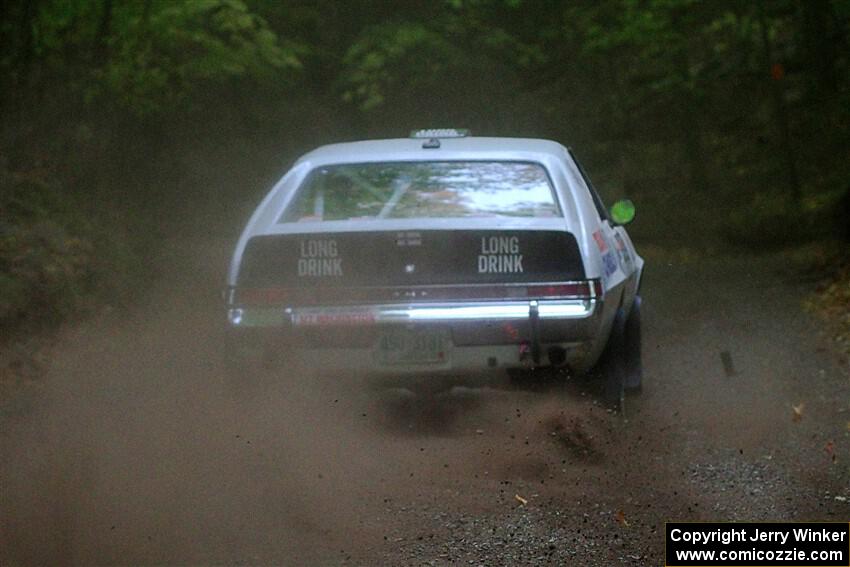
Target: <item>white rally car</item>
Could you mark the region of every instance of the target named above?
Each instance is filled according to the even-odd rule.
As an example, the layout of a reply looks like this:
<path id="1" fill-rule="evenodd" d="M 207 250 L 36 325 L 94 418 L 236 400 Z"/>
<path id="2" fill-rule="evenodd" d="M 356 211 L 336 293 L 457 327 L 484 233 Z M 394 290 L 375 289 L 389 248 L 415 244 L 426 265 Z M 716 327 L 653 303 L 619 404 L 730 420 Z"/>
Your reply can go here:
<path id="1" fill-rule="evenodd" d="M 606 399 L 621 404 L 624 388 L 641 386 L 639 288 L 643 264 L 623 226 L 635 215 L 630 201 L 619 201 L 609 212 L 569 150 L 555 142 L 536 139 L 471 137 L 458 130 L 416 131 L 410 138 L 354 142 L 323 146 L 301 157 L 265 197 L 246 226 L 233 255 L 227 279 L 227 358 L 237 377 L 252 352 L 270 360 L 296 349 L 307 349 L 317 365 L 391 373 L 458 371 L 493 368 L 563 367 L 574 373 L 585 373 L 601 360 L 606 380 Z"/>

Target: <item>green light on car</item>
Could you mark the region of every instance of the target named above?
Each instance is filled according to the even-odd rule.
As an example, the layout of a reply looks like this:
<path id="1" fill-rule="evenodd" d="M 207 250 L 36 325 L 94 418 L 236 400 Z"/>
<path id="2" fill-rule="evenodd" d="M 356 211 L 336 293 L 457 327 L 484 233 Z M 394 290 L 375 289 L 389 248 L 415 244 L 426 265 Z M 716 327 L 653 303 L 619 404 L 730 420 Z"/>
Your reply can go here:
<path id="1" fill-rule="evenodd" d="M 624 199 L 618 201 L 613 204 L 610 210 L 611 217 L 614 222 L 619 225 L 625 225 L 631 222 L 635 216 L 635 206 L 632 200 Z"/>

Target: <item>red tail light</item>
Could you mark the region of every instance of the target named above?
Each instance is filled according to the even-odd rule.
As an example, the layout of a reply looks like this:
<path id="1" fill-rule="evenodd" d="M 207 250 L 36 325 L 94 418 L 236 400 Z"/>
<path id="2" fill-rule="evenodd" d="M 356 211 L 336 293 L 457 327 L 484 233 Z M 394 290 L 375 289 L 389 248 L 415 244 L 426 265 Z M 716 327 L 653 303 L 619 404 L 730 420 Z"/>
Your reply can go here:
<path id="1" fill-rule="evenodd" d="M 532 285 L 527 287 L 527 294 L 529 298 L 559 298 L 563 297 L 574 298 L 593 298 L 601 295 L 601 285 L 599 280 L 588 280 L 586 281 L 581 281 L 553 284 L 548 284 Z"/>
<path id="2" fill-rule="evenodd" d="M 311 305 L 398 302 L 424 302 L 462 300 L 507 300 L 571 298 L 586 299 L 601 297 L 602 291 L 600 279 L 544 284 L 518 285 L 445 285 L 400 287 L 304 288 L 236 288 L 233 304 L 244 306 L 306 306 Z"/>
<path id="3" fill-rule="evenodd" d="M 235 303 L 240 305 L 255 306 L 271 306 L 284 304 L 290 297 L 288 290 L 281 288 L 240 288 L 236 290 Z"/>

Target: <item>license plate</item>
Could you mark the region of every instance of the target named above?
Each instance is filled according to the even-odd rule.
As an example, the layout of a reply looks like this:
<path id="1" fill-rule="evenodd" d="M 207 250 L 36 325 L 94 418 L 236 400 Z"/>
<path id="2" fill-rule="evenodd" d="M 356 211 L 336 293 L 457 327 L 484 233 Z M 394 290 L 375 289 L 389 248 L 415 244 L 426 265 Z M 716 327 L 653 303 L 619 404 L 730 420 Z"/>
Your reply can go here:
<path id="1" fill-rule="evenodd" d="M 386 332 L 380 338 L 377 351 L 378 358 L 382 364 L 392 365 L 411 364 L 438 364 L 446 361 L 448 356 L 447 350 L 450 344 L 448 333 L 444 330 L 414 330 L 402 329 Z"/>

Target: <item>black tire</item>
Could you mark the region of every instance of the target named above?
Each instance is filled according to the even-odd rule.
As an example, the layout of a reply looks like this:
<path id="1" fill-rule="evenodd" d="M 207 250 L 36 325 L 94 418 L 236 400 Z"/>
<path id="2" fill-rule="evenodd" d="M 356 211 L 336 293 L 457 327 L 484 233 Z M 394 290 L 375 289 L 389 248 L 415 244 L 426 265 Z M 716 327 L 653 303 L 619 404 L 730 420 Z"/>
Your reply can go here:
<path id="1" fill-rule="evenodd" d="M 601 367 L 605 381 L 604 390 L 604 399 L 606 404 L 616 411 L 623 412 L 625 403 L 625 386 L 627 370 L 625 347 L 625 316 L 622 309 L 618 309 L 605 350 L 603 354 Z"/>
<path id="2" fill-rule="evenodd" d="M 639 392 L 642 388 L 642 377 L 643 373 L 642 362 L 641 314 L 641 296 L 636 296 L 625 323 L 625 352 L 626 364 L 625 389 L 631 392 Z"/>

